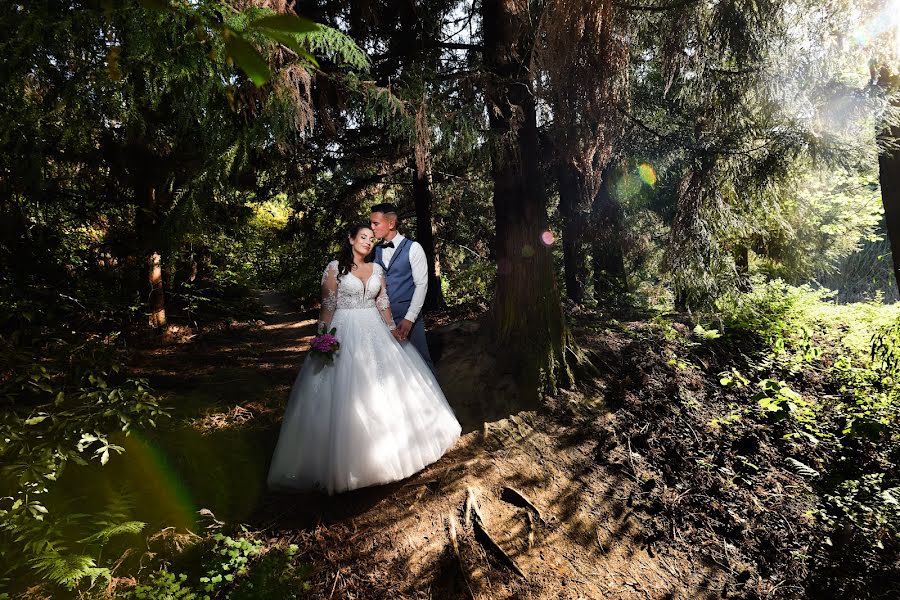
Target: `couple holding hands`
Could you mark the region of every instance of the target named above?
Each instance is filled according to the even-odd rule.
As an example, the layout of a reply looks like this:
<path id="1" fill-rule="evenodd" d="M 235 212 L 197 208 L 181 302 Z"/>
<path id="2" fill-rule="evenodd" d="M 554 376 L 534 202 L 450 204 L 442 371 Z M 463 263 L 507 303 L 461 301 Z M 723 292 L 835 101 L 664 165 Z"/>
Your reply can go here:
<path id="1" fill-rule="evenodd" d="M 333 330 L 341 345 L 329 362 L 310 356 L 303 365 L 293 385 L 268 476 L 269 488 L 285 490 L 319 489 L 330 494 L 404 479 L 439 459 L 459 437 L 462 429 L 438 384 L 427 346 L 421 312 L 428 286 L 427 258 L 421 245 L 399 233 L 397 210 L 392 204 L 379 204 L 371 208 L 370 223 L 351 228 L 336 260 L 329 262 L 323 274 L 319 330 Z"/>

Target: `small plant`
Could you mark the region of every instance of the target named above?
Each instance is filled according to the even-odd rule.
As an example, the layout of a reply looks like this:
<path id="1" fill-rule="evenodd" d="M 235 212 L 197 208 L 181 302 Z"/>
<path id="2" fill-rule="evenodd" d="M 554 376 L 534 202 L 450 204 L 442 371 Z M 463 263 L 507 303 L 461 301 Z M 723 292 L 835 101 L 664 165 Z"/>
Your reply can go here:
<path id="1" fill-rule="evenodd" d="M 218 532 L 211 537 L 215 543 L 215 555 L 218 560 L 199 581 L 203 586 L 203 591 L 210 592 L 225 584 L 231 583 L 235 578 L 246 574 L 251 560 L 258 556 L 264 547 L 262 541 L 240 537 L 236 539 Z"/>
<path id="2" fill-rule="evenodd" d="M 698 338 L 702 340 L 711 340 L 716 339 L 721 337 L 722 335 L 719 330 L 715 329 L 708 329 L 704 328 L 701 324 L 697 324 L 693 330 L 693 334 Z"/>
<path id="3" fill-rule="evenodd" d="M 212 598 L 280 600 L 303 597 L 310 586 L 306 580 L 312 571 L 310 565 L 296 564 L 298 547 L 294 545 L 267 547 L 264 542 L 242 527 L 240 535 L 228 535 L 217 532 L 206 536 L 199 544 L 201 562 L 183 572 L 173 572 L 165 562 L 161 568 L 128 592 L 127 597 L 144 600 L 208 600 Z"/>
<path id="4" fill-rule="evenodd" d="M 745 409 L 739 408 L 736 404 L 732 403 L 729 406 L 731 412 L 727 415 L 721 418 L 715 418 L 709 421 L 708 425 L 714 429 L 720 429 L 726 426 L 739 422 L 743 417 L 746 411 Z"/>
<path id="5" fill-rule="evenodd" d="M 187 586 L 187 575 L 171 573 L 165 569 L 152 574 L 148 582 L 137 586 L 128 593 L 127 597 L 142 600 L 197 600 L 201 598 L 197 593 Z M 204 600 L 208 599 L 208 596 L 203 596 Z"/>
<path id="6" fill-rule="evenodd" d="M 884 548 L 884 540 L 888 537 L 896 537 L 900 532 L 900 485 L 886 486 L 884 473 L 873 473 L 864 475 L 860 478 L 842 482 L 833 493 L 825 495 L 825 505 L 819 514 L 833 529 L 844 523 L 851 523 L 856 531 L 860 532 L 870 544 L 880 549 Z M 832 543 L 828 538 L 827 543 Z"/>
<path id="7" fill-rule="evenodd" d="M 749 385 L 749 380 L 742 375 L 736 368 L 732 367 L 729 371 L 723 371 L 719 373 L 719 382 L 721 386 L 728 387 L 743 388 Z"/>

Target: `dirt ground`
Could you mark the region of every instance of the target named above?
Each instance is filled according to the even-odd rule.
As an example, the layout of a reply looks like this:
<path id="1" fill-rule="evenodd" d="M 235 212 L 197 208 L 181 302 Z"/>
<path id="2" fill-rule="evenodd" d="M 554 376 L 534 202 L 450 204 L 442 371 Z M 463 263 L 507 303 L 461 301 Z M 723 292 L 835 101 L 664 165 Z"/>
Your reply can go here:
<path id="1" fill-rule="evenodd" d="M 195 430 L 203 443 L 219 447 L 226 463 L 237 438 L 257 457 L 242 468 L 223 468 L 224 487 L 243 487 L 242 500 L 216 504 L 217 493 L 195 495 L 196 508 L 211 508 L 218 517 L 247 523 L 276 539 L 299 544 L 301 560 L 316 566 L 311 580 L 314 598 L 639 598 L 644 599 L 729 597 L 736 590 L 735 568 L 672 532 L 660 537 L 652 516 L 637 508 L 647 496 L 659 493 L 637 449 L 615 434 L 615 414 L 603 403 L 603 384 L 589 395 L 568 394 L 523 411 L 512 380 L 495 377 L 493 359 L 478 346 L 479 324 L 474 320 L 456 321 L 430 332 L 441 384 L 463 427 L 464 435 L 441 460 L 405 481 L 328 497 L 320 494 L 272 494 L 264 490 L 265 471 L 287 395 L 314 332 L 315 314 L 295 311 L 287 299 L 271 292 L 260 296 L 268 311 L 257 327 L 245 327 L 148 351 L 139 368 L 158 390 L 180 403 L 177 409 L 185 428 Z"/>

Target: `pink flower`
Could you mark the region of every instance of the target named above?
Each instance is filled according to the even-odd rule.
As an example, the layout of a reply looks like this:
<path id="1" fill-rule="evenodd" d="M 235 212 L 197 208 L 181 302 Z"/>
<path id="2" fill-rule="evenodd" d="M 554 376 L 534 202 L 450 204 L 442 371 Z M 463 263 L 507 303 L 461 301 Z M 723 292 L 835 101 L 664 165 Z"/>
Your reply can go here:
<path id="1" fill-rule="evenodd" d="M 316 337 L 312 343 L 312 347 L 317 350 L 323 352 L 329 352 L 337 343 L 337 339 L 333 336 L 329 334 L 325 334 Z"/>
<path id="2" fill-rule="evenodd" d="M 326 362 L 331 363 L 333 359 L 333 354 L 339 349 L 340 345 L 337 339 L 333 334 L 334 330 L 330 333 L 324 333 L 315 337 L 311 343 L 311 354 L 321 355 Z"/>

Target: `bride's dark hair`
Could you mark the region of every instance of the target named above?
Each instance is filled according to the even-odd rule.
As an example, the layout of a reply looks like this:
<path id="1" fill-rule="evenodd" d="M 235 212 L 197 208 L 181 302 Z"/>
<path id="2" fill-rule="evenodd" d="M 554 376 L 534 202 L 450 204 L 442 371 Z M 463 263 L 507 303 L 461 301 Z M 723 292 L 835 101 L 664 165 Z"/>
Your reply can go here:
<path id="1" fill-rule="evenodd" d="M 337 279 L 351 271 L 354 263 L 353 258 L 353 250 L 348 238 L 355 238 L 362 229 L 367 229 L 371 231 L 370 224 L 358 224 L 352 227 L 344 238 L 338 256 L 338 270 Z M 370 252 L 365 258 L 365 262 L 372 262 L 374 259 L 374 252 Z"/>

